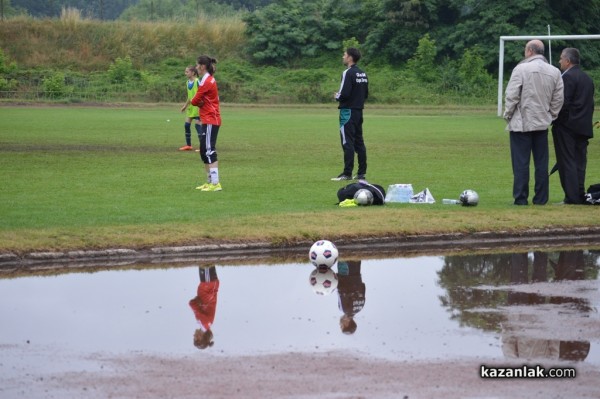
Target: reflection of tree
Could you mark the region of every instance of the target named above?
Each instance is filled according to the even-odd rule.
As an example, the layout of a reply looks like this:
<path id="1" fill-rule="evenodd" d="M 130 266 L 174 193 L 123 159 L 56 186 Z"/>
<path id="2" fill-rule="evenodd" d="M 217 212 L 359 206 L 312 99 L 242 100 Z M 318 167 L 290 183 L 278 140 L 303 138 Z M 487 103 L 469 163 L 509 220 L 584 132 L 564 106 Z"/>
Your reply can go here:
<path id="1" fill-rule="evenodd" d="M 597 260 L 600 254 L 595 252 L 578 250 L 546 253 L 537 252 L 537 262 L 534 256 L 526 253 L 518 254 L 498 254 L 451 256 L 445 258 L 443 267 L 438 273 L 440 286 L 446 290 L 446 294 L 440 297 L 440 301 L 450 314 L 450 318 L 457 321 L 461 326 L 468 326 L 490 331 L 501 331 L 500 325 L 505 319 L 505 315 L 495 310 L 500 306 L 508 305 L 519 294 L 493 289 L 485 289 L 485 286 L 495 286 L 529 282 L 586 279 L 597 279 L 598 273 Z M 522 294 L 528 297 L 528 303 L 555 303 L 566 300 L 582 311 L 590 309 L 571 298 L 547 298 L 532 294 Z M 520 258 L 523 266 L 515 267 Z"/>
<path id="2" fill-rule="evenodd" d="M 510 254 L 487 254 L 483 255 L 449 256 L 444 259 L 444 266 L 438 273 L 440 286 L 446 290 L 446 295 L 440 296 L 440 300 L 450 314 L 451 319 L 459 322 L 460 326 L 468 326 L 486 330 L 501 331 L 499 326 L 502 319 L 501 313 L 491 312 L 471 312 L 470 309 L 479 308 L 494 309 L 498 306 L 506 303 L 507 293 L 497 290 L 477 288 L 483 285 L 493 286 L 507 284 L 510 276 Z"/>

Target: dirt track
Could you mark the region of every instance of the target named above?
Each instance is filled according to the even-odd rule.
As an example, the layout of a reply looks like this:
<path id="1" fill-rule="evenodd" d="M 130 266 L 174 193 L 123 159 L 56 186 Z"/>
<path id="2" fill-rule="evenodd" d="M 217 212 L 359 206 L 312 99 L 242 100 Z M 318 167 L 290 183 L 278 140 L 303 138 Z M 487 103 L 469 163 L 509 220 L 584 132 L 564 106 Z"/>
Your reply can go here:
<path id="1" fill-rule="evenodd" d="M 600 369 L 582 363 L 576 364 L 577 375 L 576 379 L 484 379 L 479 376 L 481 365 L 498 365 L 497 361 L 482 359 L 456 359 L 449 361 L 388 362 L 350 356 L 340 353 L 316 354 L 289 354 L 235 358 L 231 359 L 198 352 L 197 356 L 180 358 L 137 355 L 118 357 L 98 355 L 92 360 L 101 366 L 101 371 L 90 372 L 44 373 L 40 375 L 25 375 L 9 381 L 4 379 L 0 393 L 3 398 L 181 398 L 305 398 L 446 398 L 526 398 L 530 399 L 567 398 L 599 398 Z M 513 365 L 521 368 L 523 363 L 519 362 Z"/>

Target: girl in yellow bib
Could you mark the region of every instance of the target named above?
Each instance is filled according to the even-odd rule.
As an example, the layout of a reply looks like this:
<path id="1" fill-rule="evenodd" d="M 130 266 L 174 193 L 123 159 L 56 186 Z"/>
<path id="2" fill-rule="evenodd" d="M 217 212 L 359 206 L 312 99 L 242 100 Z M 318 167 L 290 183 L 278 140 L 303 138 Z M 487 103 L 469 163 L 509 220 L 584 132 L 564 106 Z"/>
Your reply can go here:
<path id="1" fill-rule="evenodd" d="M 193 122 L 198 135 L 201 135 L 201 127 L 199 115 L 199 107 L 191 105 L 191 100 L 195 95 L 198 89 L 199 80 L 198 79 L 198 73 L 195 66 L 188 66 L 185 70 L 185 75 L 188 79 L 186 84 L 187 94 L 187 100 L 181 109 L 181 113 L 186 112 L 185 125 L 184 124 L 186 145 L 179 148 L 180 151 L 192 151 L 193 149 L 191 142 L 191 126 Z"/>

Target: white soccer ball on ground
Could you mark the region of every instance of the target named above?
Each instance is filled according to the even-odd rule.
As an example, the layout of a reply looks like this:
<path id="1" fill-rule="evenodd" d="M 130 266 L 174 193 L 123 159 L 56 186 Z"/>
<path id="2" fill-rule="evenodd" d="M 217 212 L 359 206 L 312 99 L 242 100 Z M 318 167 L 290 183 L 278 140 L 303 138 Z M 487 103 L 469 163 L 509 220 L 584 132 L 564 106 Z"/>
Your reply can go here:
<path id="1" fill-rule="evenodd" d="M 367 189 L 360 189 L 355 193 L 354 197 L 354 201 L 359 205 L 365 206 L 374 204 L 373 203 L 374 198 L 371 191 Z"/>
<path id="2" fill-rule="evenodd" d="M 309 251 L 309 257 L 310 261 L 313 265 L 319 269 L 324 268 L 330 268 L 337 262 L 339 253 L 337 247 L 331 241 L 325 240 L 319 240 L 314 243 L 311 247 Z"/>
<path id="3" fill-rule="evenodd" d="M 467 189 L 462 192 L 459 197 L 459 200 L 462 206 L 475 206 L 477 205 L 479 201 L 479 197 L 477 193 L 473 190 Z"/>
<path id="4" fill-rule="evenodd" d="M 337 275 L 333 270 L 329 268 L 323 269 L 316 269 L 312 271 L 309 278 L 309 282 L 314 292 L 318 295 L 328 295 L 334 292 L 338 285 L 338 279 Z"/>

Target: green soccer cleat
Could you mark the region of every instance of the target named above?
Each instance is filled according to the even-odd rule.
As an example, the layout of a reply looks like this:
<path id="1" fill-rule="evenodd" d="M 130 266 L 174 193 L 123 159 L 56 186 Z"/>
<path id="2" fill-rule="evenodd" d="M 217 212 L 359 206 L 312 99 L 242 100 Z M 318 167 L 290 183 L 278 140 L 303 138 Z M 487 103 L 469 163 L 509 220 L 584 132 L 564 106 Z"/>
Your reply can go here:
<path id="1" fill-rule="evenodd" d="M 358 206 L 355 201 L 354 199 L 347 199 L 339 203 L 339 207 L 356 207 Z"/>
<path id="2" fill-rule="evenodd" d="M 196 186 L 196 190 L 202 190 L 206 189 L 209 185 L 211 183 L 205 183 L 201 185 L 197 187 Z"/>
<path id="3" fill-rule="evenodd" d="M 214 184 L 208 183 L 206 187 L 201 189 L 201 191 L 206 192 L 211 192 L 222 191 L 222 187 L 220 183 Z"/>

